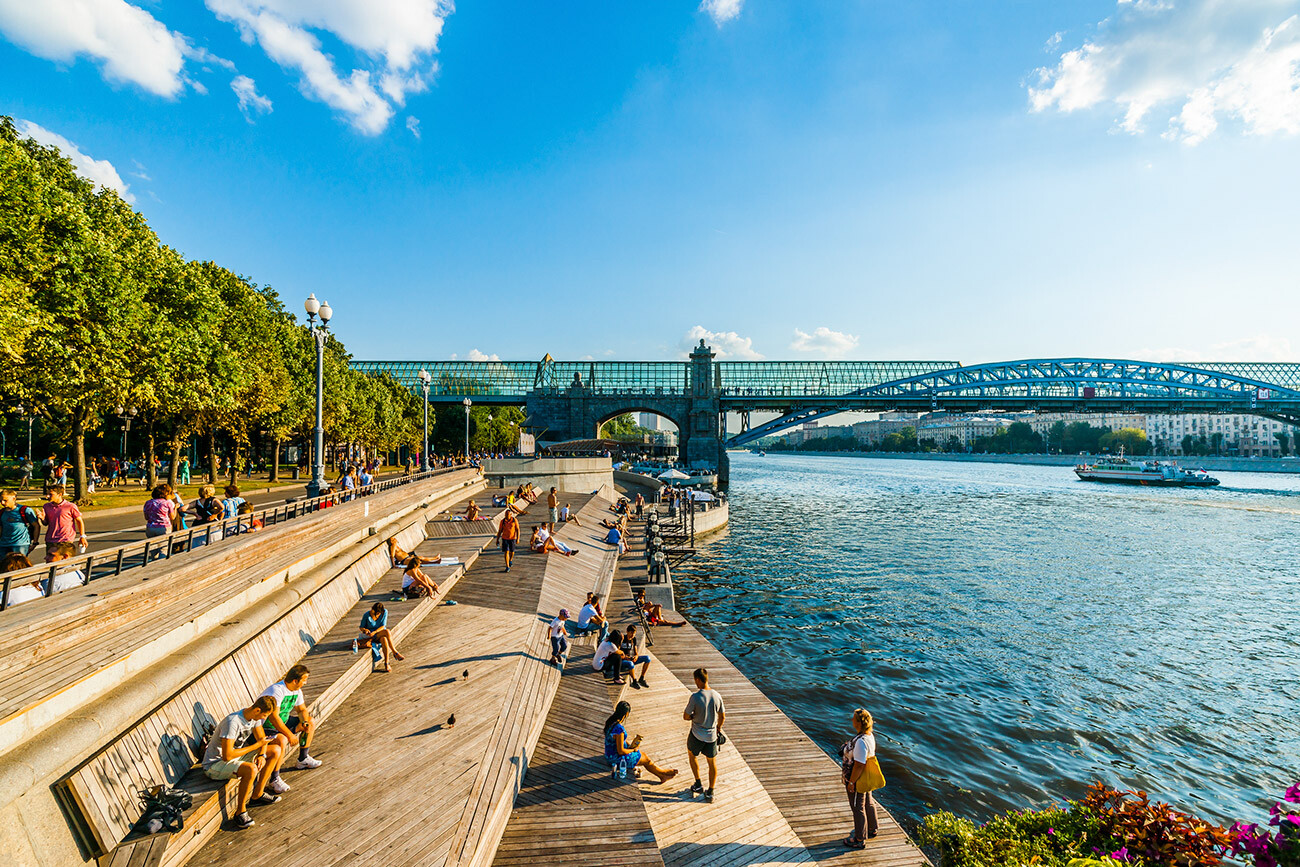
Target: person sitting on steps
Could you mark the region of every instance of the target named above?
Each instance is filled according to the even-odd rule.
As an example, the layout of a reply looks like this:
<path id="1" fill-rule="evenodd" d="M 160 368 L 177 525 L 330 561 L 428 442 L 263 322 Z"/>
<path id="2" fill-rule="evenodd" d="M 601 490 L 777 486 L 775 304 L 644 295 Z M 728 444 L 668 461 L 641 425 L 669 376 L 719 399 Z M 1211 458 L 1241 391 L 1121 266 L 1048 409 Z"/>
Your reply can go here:
<path id="1" fill-rule="evenodd" d="M 638 767 L 644 767 L 659 778 L 661 784 L 673 779 L 679 772 L 675 769 L 663 769 L 639 750 L 642 740 L 640 735 L 628 739 L 625 724 L 631 710 L 631 705 L 626 701 L 620 701 L 604 724 L 605 746 L 605 758 L 617 775 L 620 766 L 627 769 Z"/>
<path id="2" fill-rule="evenodd" d="M 391 537 L 386 542 L 391 562 L 394 568 L 404 568 L 406 563 L 413 554 L 404 550 L 397 545 L 395 537 Z M 421 565 L 430 564 L 438 562 L 441 558 L 431 557 L 419 557 Z"/>
<path id="3" fill-rule="evenodd" d="M 404 565 L 402 592 L 407 599 L 412 599 L 433 596 L 438 592 L 439 588 L 421 569 L 422 558 L 412 554 L 407 559 Z M 431 562 L 436 563 L 441 561 L 441 557 L 435 557 Z"/>
<path id="4" fill-rule="evenodd" d="M 266 735 L 278 742 L 287 756 L 289 747 L 297 746 L 299 750 L 296 770 L 308 770 L 320 767 L 321 761 L 312 757 L 309 752 L 315 729 L 315 724 L 307 708 L 302 690 L 308 679 L 310 673 L 307 665 L 297 664 L 290 668 L 282 680 L 268 687 L 262 694 L 273 699 L 277 705 L 276 711 L 269 716 L 263 725 Z M 268 787 L 274 794 L 282 794 L 290 789 L 289 783 L 282 781 L 278 767 L 270 780 Z"/>
<path id="5" fill-rule="evenodd" d="M 202 763 L 205 775 L 216 782 L 238 777 L 237 797 L 230 821 L 235 829 L 245 829 L 255 824 L 247 811 L 250 806 L 262 806 L 278 803 L 280 795 L 266 793 L 267 783 L 278 771 L 284 755 L 280 744 L 266 738 L 262 724 L 276 709 L 275 700 L 268 696 L 260 696 L 250 707 L 228 714 L 216 728 L 206 748 Z"/>
<path id="6" fill-rule="evenodd" d="M 644 613 L 647 623 L 652 626 L 661 625 L 676 627 L 687 625 L 685 620 L 671 621 L 664 618 L 662 605 L 657 603 L 651 603 L 646 600 L 644 589 L 637 589 L 635 593 L 635 604 Z"/>
<path id="7" fill-rule="evenodd" d="M 359 637 L 356 641 L 358 647 L 371 648 L 373 657 L 376 644 L 382 652 L 383 668 L 378 670 L 386 674 L 390 671 L 389 658 L 390 654 L 398 661 L 402 661 L 406 658 L 396 650 L 391 634 L 387 627 L 387 611 L 382 603 L 376 602 L 361 620 Z"/>

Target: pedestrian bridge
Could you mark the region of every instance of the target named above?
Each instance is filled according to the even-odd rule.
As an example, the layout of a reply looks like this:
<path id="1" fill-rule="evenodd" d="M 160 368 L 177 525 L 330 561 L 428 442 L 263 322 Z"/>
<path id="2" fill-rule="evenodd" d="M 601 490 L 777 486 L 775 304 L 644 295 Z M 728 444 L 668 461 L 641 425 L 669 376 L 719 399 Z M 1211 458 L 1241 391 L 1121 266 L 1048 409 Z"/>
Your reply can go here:
<path id="1" fill-rule="evenodd" d="M 702 341 L 685 362 L 556 361 L 548 355 L 538 362 L 488 361 L 355 361 L 352 366 L 364 371 L 389 374 L 418 393 L 420 369 L 430 372 L 429 400 L 436 404 L 460 404 L 467 398 L 480 405 L 526 405 L 529 425 L 548 439 L 591 437 L 605 420 L 627 412 L 653 412 L 672 420 L 679 430 L 679 447 L 685 461 L 716 466 L 725 477 L 725 446 L 742 445 L 803 423 L 845 411 L 1039 411 L 1043 412 L 1248 413 L 1300 424 L 1300 363 L 1232 362 L 1171 363 L 1091 358 L 1035 359 L 972 365 L 951 361 L 720 361 Z M 730 412 L 741 415 L 742 432 L 725 439 L 723 415 Z M 751 412 L 779 413 L 778 417 L 755 427 L 748 424 Z"/>

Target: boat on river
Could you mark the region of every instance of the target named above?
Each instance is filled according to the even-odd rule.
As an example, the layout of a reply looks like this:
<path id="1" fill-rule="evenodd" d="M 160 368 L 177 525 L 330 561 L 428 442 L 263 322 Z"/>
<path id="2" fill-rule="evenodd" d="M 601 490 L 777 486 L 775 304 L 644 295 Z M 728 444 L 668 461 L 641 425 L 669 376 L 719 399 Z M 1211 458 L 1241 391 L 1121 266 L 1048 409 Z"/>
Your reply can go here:
<path id="1" fill-rule="evenodd" d="M 1138 462 L 1125 457 L 1122 452 L 1117 456 L 1100 457 L 1096 462 L 1079 464 L 1074 468 L 1079 480 L 1167 487 L 1212 487 L 1220 484 L 1219 480 L 1209 475 L 1204 469 L 1187 470 L 1172 462 L 1163 462 L 1152 460 Z"/>

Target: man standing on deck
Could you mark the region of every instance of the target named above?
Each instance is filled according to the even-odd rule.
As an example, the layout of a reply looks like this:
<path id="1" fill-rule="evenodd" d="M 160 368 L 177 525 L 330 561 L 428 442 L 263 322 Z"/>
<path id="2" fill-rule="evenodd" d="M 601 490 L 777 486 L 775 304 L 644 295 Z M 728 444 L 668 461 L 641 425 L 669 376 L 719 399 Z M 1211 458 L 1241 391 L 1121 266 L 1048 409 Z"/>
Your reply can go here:
<path id="1" fill-rule="evenodd" d="M 693 675 L 697 690 L 690 698 L 683 714 L 683 719 L 691 722 L 687 744 L 689 764 L 694 777 L 694 783 L 690 789 L 693 794 L 702 794 L 706 802 L 713 802 L 716 779 L 716 758 L 725 718 L 725 712 L 722 695 L 708 687 L 708 673 L 706 668 L 697 668 Z M 705 756 L 708 768 L 708 788 L 702 786 L 697 758 L 701 753 Z"/>
<path id="2" fill-rule="evenodd" d="M 556 486 L 551 486 L 547 499 L 548 515 L 548 530 L 552 535 L 555 531 L 555 526 L 559 518 L 559 505 Z"/>
<path id="3" fill-rule="evenodd" d="M 510 571 L 513 558 L 520 531 L 519 524 L 512 509 L 507 509 L 501 519 L 494 539 L 499 542 L 505 560 L 506 572 Z"/>

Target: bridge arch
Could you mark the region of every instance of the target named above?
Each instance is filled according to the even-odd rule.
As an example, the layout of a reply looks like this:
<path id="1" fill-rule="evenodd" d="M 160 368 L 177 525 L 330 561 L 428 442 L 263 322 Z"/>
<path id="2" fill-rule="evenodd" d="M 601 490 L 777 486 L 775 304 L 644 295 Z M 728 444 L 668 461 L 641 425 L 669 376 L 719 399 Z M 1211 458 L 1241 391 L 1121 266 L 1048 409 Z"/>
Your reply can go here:
<path id="1" fill-rule="evenodd" d="M 609 405 L 600 407 L 593 415 L 594 429 L 590 435 L 594 437 L 599 435 L 600 428 L 608 421 L 626 414 L 649 414 L 659 416 L 674 425 L 679 433 L 684 429 L 683 423 L 669 410 L 663 407 L 650 405 L 643 402 L 639 402 L 620 408 L 613 408 Z"/>

